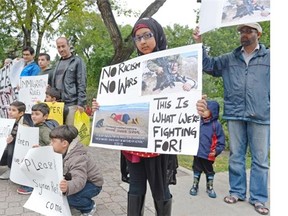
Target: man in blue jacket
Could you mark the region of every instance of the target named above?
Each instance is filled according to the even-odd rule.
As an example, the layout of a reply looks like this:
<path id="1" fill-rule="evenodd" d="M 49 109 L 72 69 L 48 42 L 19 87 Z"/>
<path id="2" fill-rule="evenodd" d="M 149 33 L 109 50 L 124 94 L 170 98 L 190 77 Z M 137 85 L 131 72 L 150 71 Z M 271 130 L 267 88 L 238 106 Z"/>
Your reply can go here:
<path id="1" fill-rule="evenodd" d="M 40 68 L 36 62 L 34 61 L 35 53 L 34 49 L 32 47 L 26 46 L 28 47 L 24 47 L 22 51 L 23 58 L 25 62 L 25 66 L 22 71 L 20 75 L 21 76 L 34 76 L 38 75 L 41 69 Z"/>
<path id="2" fill-rule="evenodd" d="M 268 199 L 268 169 L 269 171 L 268 157 L 270 145 L 270 50 L 266 48 L 263 44 L 259 44 L 259 40 L 262 34 L 262 27 L 257 23 L 250 23 L 237 26 L 240 37 L 241 46 L 229 53 L 216 57 L 210 57 L 203 48 L 203 71 L 215 77 L 222 77 L 224 85 L 224 110 L 223 119 L 228 120 L 228 127 L 230 138 L 229 179 L 230 188 L 229 195 L 224 198 L 224 201 L 229 204 L 237 203 L 237 201 L 246 199 L 247 184 L 245 165 L 247 148 L 249 147 L 251 154 L 252 160 L 250 176 L 250 194 L 249 201 L 258 213 L 265 215 L 269 214 L 269 210 L 265 205 Z M 193 38 L 195 42 L 202 42 L 202 38 L 199 34 L 198 26 L 193 33 Z"/>

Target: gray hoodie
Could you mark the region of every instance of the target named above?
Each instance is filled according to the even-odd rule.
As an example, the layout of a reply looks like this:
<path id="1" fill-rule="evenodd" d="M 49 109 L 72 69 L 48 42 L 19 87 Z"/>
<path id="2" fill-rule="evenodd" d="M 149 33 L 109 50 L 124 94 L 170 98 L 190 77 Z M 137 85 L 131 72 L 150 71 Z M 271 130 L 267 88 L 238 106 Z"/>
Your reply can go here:
<path id="1" fill-rule="evenodd" d="M 87 181 L 92 182 L 95 186 L 101 187 L 104 182 L 102 174 L 99 168 L 93 158 L 91 154 L 87 151 L 87 147 L 80 143 L 80 141 L 77 136 L 70 144 L 68 148 L 67 152 L 63 159 L 63 174 L 65 175 L 70 172 L 72 179 L 68 181 L 68 189 L 66 193 L 67 196 L 74 194 L 82 190 L 85 186 Z"/>

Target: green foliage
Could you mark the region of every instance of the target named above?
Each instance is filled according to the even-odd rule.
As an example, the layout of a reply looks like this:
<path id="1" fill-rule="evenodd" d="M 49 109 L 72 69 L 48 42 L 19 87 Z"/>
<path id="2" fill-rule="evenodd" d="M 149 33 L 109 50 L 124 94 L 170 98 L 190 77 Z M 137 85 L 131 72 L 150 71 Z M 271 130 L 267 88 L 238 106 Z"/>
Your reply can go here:
<path id="1" fill-rule="evenodd" d="M 191 35 L 192 31 L 188 26 L 182 26 L 178 24 L 174 24 L 173 26 L 168 26 L 164 28 L 164 30 L 167 40 L 168 48 L 174 48 L 183 46 L 188 45 L 192 43 Z"/>
<path id="2" fill-rule="evenodd" d="M 103 22 L 99 14 L 93 12 L 85 11 L 80 15 L 75 12 L 71 12 L 65 16 L 60 24 L 59 32 L 67 37 L 70 41 L 70 45 L 74 47 L 75 53 L 83 58 L 86 63 L 87 69 L 87 78 L 89 89 L 92 92 L 89 95 L 89 101 L 91 101 L 90 95 L 96 97 L 96 90 L 98 86 L 99 77 L 101 72 L 101 68 L 108 65 L 112 55 L 114 51 L 112 45 L 109 35 Z"/>

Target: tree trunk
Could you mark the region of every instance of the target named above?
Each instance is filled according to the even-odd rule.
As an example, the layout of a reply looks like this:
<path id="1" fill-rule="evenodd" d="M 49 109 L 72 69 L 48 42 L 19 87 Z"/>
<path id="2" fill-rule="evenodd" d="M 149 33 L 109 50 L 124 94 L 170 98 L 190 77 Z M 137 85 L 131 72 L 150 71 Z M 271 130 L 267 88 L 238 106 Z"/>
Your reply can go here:
<path id="1" fill-rule="evenodd" d="M 35 53 L 35 58 L 37 61 L 40 51 L 42 42 L 44 34 L 43 32 L 38 32 L 38 37 Z"/>

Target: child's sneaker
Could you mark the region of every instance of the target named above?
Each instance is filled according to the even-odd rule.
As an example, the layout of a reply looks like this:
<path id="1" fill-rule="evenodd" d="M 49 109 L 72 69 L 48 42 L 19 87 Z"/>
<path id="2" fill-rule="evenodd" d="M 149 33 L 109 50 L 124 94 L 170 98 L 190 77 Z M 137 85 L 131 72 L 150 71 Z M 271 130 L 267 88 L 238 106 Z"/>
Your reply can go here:
<path id="1" fill-rule="evenodd" d="M 82 213 L 81 216 L 93 216 L 96 211 L 96 204 L 93 200 L 94 204 L 93 207 L 91 211 L 87 213 Z"/>
<path id="2" fill-rule="evenodd" d="M 17 189 L 17 193 L 24 195 L 29 195 L 33 192 L 33 188 L 31 187 L 25 186 L 21 186 Z"/>
<path id="3" fill-rule="evenodd" d="M 190 190 L 190 195 L 195 196 L 198 194 L 198 185 L 197 184 L 193 184 L 192 188 Z"/>
<path id="4" fill-rule="evenodd" d="M 211 186 L 207 186 L 207 190 L 206 191 L 209 197 L 212 198 L 216 198 L 217 195 L 216 194 L 213 188 L 213 186 L 209 185 Z"/>

